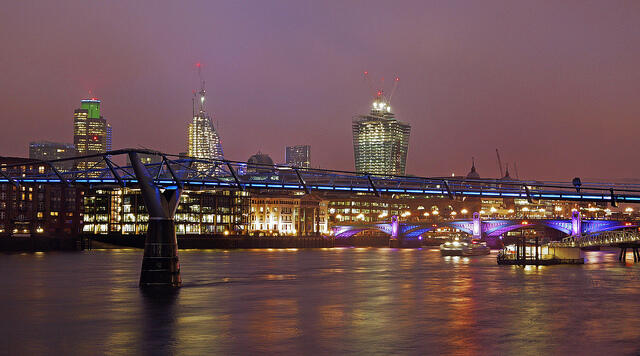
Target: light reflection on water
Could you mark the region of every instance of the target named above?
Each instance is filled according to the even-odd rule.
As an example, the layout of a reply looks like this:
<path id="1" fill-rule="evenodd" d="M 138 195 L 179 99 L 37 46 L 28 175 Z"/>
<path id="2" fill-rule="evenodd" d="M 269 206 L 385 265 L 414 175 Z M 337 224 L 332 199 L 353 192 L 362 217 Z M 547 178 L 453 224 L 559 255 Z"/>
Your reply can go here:
<path id="1" fill-rule="evenodd" d="M 640 288 L 640 264 L 634 265 L 632 258 L 621 264 L 614 251 L 593 251 L 585 253 L 588 263 L 583 266 L 497 266 L 494 255 L 473 257 L 441 257 L 435 249 L 401 249 L 349 248 L 345 249 L 234 250 L 180 251 L 184 287 L 174 294 L 161 296 L 142 293 L 137 286 L 142 251 L 134 250 L 2 255 L 0 265 L 5 280 L 0 302 L 3 307 L 0 348 L 10 354 L 238 354 L 261 353 L 314 354 L 358 353 L 549 354 L 588 353 L 628 354 L 640 351 Z"/>

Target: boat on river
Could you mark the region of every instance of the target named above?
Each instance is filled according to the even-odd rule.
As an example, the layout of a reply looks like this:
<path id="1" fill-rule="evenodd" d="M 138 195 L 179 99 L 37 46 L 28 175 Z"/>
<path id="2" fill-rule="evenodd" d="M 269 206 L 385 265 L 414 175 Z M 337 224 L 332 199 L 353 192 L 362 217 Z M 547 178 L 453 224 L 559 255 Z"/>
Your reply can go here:
<path id="1" fill-rule="evenodd" d="M 440 251 L 442 256 L 473 256 L 486 255 L 490 254 L 490 248 L 483 242 L 477 239 L 473 239 L 469 240 L 465 240 L 459 241 L 458 240 L 446 242 L 440 245 Z"/>

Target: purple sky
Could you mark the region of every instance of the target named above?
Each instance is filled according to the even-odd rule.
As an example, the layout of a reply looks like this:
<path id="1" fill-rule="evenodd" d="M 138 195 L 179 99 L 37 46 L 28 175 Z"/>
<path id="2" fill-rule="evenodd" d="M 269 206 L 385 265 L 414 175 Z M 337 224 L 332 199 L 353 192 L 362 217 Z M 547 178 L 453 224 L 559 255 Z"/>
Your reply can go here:
<path id="1" fill-rule="evenodd" d="M 399 76 L 401 82 L 391 104 L 399 119 L 412 125 L 406 173 L 430 176 L 467 173 L 473 155 L 481 177 L 498 175 L 494 149 L 499 147 L 504 162 L 517 162 L 520 177 L 535 179 L 586 177 L 622 178 L 640 176 L 640 1 L 387 1 L 147 1 L 56 1 L 11 1 L 0 12 L 0 155 L 27 156 L 28 141 L 42 139 L 72 143 L 72 114 L 89 90 L 103 101 L 102 113 L 113 126 L 115 148 L 143 146 L 174 153 L 186 150 L 187 126 L 190 120 L 192 90 L 199 86 L 194 64 L 201 61 L 209 95 L 208 106 L 219 126 L 226 158 L 244 161 L 258 150 L 270 154 L 277 163 L 284 160 L 284 145 L 311 144 L 313 166 L 353 170 L 351 117 L 368 111 L 372 95 L 361 74 L 366 69 L 376 78 Z"/>

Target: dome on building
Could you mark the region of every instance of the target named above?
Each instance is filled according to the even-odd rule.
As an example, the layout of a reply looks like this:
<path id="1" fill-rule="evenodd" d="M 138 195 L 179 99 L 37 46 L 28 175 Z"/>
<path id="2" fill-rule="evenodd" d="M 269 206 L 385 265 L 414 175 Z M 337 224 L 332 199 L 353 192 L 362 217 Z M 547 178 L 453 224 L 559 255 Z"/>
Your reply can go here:
<path id="1" fill-rule="evenodd" d="M 274 164 L 272 159 L 271 159 L 269 155 L 261 153 L 259 150 L 258 152 L 250 157 L 247 161 L 248 164 L 272 165 Z"/>
<path id="2" fill-rule="evenodd" d="M 480 175 L 477 172 L 475 166 L 475 162 L 473 157 L 472 159 L 472 166 L 470 171 L 467 175 L 466 178 L 469 179 L 480 179 Z"/>
<path id="3" fill-rule="evenodd" d="M 247 168 L 247 172 L 262 173 L 272 172 L 272 169 L 265 167 L 257 167 L 251 165 L 259 165 L 272 166 L 274 165 L 273 161 L 269 155 L 261 153 L 260 151 L 250 157 L 247 161 L 248 166 Z"/>

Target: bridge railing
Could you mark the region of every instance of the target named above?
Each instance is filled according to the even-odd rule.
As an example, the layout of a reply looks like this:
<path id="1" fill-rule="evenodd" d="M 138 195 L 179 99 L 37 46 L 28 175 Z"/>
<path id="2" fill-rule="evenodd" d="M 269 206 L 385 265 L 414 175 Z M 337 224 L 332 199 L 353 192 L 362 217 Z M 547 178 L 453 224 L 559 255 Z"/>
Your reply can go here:
<path id="1" fill-rule="evenodd" d="M 575 200 L 609 202 L 631 202 L 640 203 L 640 185 L 608 183 L 583 183 L 578 188 L 569 182 L 500 180 L 492 179 L 469 179 L 454 177 L 425 177 L 370 174 L 336 170 L 301 168 L 279 165 L 250 164 L 245 162 L 188 157 L 141 149 L 123 149 L 104 153 L 57 160 L 20 162 L 13 164 L 5 164 L 0 167 L 0 183 L 11 183 L 15 184 L 32 183 L 97 184 L 132 186 L 137 185 L 137 178 L 131 166 L 124 161 L 132 152 L 145 158 L 144 164 L 158 186 L 188 185 L 192 187 L 251 189 L 282 189 L 310 191 L 359 192 L 378 194 L 399 194 L 447 196 L 453 199 L 457 197 L 484 197 L 563 200 Z"/>
<path id="2" fill-rule="evenodd" d="M 602 246 L 609 246 L 624 243 L 631 243 L 640 241 L 640 235 L 637 231 L 619 230 L 617 231 L 608 231 L 580 236 L 581 237 L 568 237 L 559 242 L 553 242 L 549 245 L 560 247 L 579 247 Z"/>

